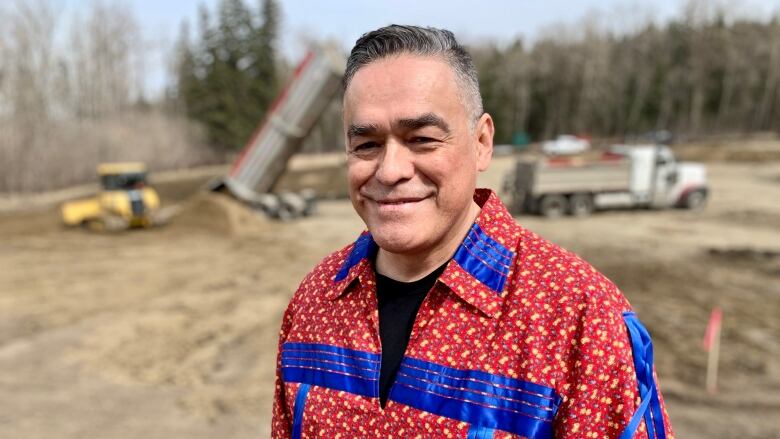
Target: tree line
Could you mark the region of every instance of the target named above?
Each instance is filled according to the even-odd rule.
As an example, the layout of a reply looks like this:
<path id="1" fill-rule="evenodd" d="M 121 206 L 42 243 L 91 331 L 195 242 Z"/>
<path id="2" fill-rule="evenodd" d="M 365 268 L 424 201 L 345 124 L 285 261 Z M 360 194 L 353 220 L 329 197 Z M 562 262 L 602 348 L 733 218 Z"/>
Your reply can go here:
<path id="1" fill-rule="evenodd" d="M 706 134 L 739 133 L 768 130 L 780 131 L 780 17 L 776 16 L 765 22 L 754 20 L 729 20 L 723 10 L 703 17 L 690 7 L 685 15 L 662 26 L 650 23 L 631 33 L 618 35 L 583 24 L 579 38 L 545 37 L 530 45 L 518 40 L 504 47 L 489 45 L 471 47 L 479 72 L 485 108 L 496 120 L 498 143 L 510 143 L 515 133 L 527 133 L 535 140 L 547 139 L 563 133 L 583 134 L 598 137 L 629 137 L 656 130 L 668 130 L 679 135 L 693 137 Z"/>
<path id="2" fill-rule="evenodd" d="M 682 16 L 661 25 L 648 21 L 630 31 L 616 32 L 586 21 L 571 26 L 576 32 L 549 34 L 529 43 L 521 38 L 507 44 L 472 44 L 469 48 L 477 65 L 485 108 L 497 122 L 496 143 L 511 143 L 519 139 L 544 140 L 566 133 L 613 138 L 634 137 L 651 131 L 668 130 L 683 138 L 711 134 L 780 130 L 780 17 L 763 20 L 730 17 L 728 10 L 700 7 L 708 2 L 689 1 Z M 265 113 L 278 88 L 279 72 L 291 71 L 277 53 L 279 9 L 274 1 L 266 0 L 256 12 L 239 0 L 220 0 L 215 20 L 202 8 L 198 39 L 192 43 L 185 28 L 178 49 L 178 69 L 176 89 L 188 116 L 205 124 L 212 144 L 233 149 L 242 147 Z M 340 130 L 325 125 L 334 123 L 338 109 L 332 106 L 315 131 L 309 150 L 338 150 L 343 146 Z"/>

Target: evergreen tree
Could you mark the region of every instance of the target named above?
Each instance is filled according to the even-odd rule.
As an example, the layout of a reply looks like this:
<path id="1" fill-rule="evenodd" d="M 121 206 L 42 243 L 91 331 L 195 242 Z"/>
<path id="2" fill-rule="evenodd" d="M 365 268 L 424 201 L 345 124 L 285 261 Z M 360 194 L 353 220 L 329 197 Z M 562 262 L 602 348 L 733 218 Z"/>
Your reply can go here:
<path id="1" fill-rule="evenodd" d="M 267 110 L 277 90 L 275 44 L 278 31 L 279 9 L 274 0 L 265 0 L 260 11 L 256 13 L 249 9 L 242 0 L 221 0 L 217 8 L 216 23 L 211 23 L 209 11 L 201 6 L 200 19 L 200 40 L 193 49 L 187 40 L 179 43 L 178 76 L 179 99 L 185 104 L 188 116 L 205 124 L 211 143 L 218 147 L 233 150 L 242 148 Z"/>

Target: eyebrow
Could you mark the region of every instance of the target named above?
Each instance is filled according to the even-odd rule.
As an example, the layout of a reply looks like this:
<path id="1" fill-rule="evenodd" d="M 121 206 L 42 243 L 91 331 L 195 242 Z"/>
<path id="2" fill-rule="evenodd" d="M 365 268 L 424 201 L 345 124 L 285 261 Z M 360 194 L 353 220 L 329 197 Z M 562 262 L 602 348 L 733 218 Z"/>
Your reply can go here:
<path id="1" fill-rule="evenodd" d="M 413 118 L 400 119 L 397 123 L 400 126 L 407 129 L 414 130 L 431 126 L 438 128 L 448 135 L 451 132 L 448 124 L 439 116 L 434 113 L 429 112 Z"/>
<path id="2" fill-rule="evenodd" d="M 354 137 L 363 136 L 370 136 L 380 131 L 379 125 L 373 124 L 351 124 L 347 131 L 347 135 L 350 139 Z"/>
<path id="3" fill-rule="evenodd" d="M 399 119 L 396 124 L 401 127 L 410 130 L 414 130 L 432 126 L 438 128 L 447 134 L 451 133 L 449 126 L 442 118 L 434 113 L 429 112 L 412 118 Z M 347 130 L 347 134 L 348 138 L 364 136 L 368 137 L 374 135 L 380 131 L 380 127 L 376 124 L 351 124 Z"/>

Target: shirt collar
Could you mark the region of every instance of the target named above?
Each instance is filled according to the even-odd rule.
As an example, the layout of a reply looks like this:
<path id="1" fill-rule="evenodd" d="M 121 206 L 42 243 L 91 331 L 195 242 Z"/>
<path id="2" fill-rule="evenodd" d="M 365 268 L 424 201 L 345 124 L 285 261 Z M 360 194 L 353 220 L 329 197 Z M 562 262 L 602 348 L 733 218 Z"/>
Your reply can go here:
<path id="1" fill-rule="evenodd" d="M 481 207 L 480 213 L 466 236 L 438 280 L 445 285 L 455 294 L 488 316 L 493 317 L 498 316 L 505 294 L 506 286 L 515 261 L 515 252 L 509 249 L 517 248 L 519 236 L 515 221 L 493 191 L 488 189 L 476 189 L 473 200 Z M 347 290 L 357 280 L 362 283 L 374 284 L 375 280 L 372 263 L 378 247 L 368 232 L 363 232 L 353 245 L 335 278 L 333 286 L 327 293 L 328 298 L 335 299 Z"/>

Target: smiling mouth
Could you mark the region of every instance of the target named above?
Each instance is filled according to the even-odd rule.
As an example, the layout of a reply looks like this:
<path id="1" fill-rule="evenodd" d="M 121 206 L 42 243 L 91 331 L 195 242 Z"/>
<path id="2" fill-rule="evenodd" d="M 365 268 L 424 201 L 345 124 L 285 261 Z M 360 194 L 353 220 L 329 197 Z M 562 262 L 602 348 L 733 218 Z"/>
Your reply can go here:
<path id="1" fill-rule="evenodd" d="M 381 205 L 400 205 L 418 202 L 423 200 L 425 198 L 405 198 L 403 199 L 381 200 L 377 200 L 377 203 Z"/>

